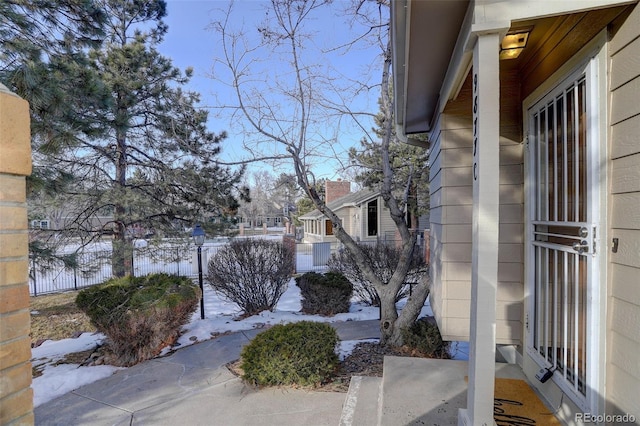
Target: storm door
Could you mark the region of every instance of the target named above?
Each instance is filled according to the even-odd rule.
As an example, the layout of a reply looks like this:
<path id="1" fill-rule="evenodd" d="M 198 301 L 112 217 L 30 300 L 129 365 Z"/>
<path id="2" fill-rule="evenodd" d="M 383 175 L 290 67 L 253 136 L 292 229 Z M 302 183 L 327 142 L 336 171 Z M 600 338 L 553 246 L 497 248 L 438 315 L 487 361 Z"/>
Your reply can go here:
<path id="1" fill-rule="evenodd" d="M 589 329 L 593 313 L 591 305 L 597 284 L 596 274 L 597 260 L 596 240 L 598 231 L 597 171 L 594 148 L 597 139 L 590 105 L 594 105 L 588 79 L 589 73 L 585 72 L 566 80 L 529 109 L 529 134 L 528 138 L 529 174 L 529 284 L 531 299 L 526 319 L 528 342 L 528 353 L 543 367 L 554 371 L 553 380 L 584 409 L 589 408 L 591 379 L 594 375 L 589 373 L 594 363 L 592 345 L 597 345 L 597 331 Z"/>

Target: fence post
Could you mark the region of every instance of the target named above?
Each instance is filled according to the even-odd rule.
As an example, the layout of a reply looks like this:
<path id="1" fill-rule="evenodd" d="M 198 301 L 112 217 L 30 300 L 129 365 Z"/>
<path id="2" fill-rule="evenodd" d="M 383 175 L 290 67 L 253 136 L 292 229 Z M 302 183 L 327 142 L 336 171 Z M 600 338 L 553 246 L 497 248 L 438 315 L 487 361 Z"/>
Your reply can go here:
<path id="1" fill-rule="evenodd" d="M 33 264 L 32 268 L 33 272 L 33 280 L 34 296 L 37 296 L 37 285 L 36 279 L 37 275 L 36 262 L 36 256 L 34 252 L 33 256 L 32 260 L 33 260 L 32 264 Z"/>
<path id="2" fill-rule="evenodd" d="M 180 248 L 178 247 L 176 247 L 176 257 L 177 271 L 177 275 L 180 275 Z"/>
<path id="3" fill-rule="evenodd" d="M 73 269 L 74 273 L 74 290 L 76 290 L 78 289 L 77 284 L 77 268 L 75 265 Z"/>
<path id="4" fill-rule="evenodd" d="M 424 258 L 427 264 L 430 264 L 430 229 L 426 229 L 425 231 L 424 229 L 424 240 L 423 238 L 424 244 Z"/>
<path id="5" fill-rule="evenodd" d="M 134 277 L 136 276 L 135 271 L 134 254 L 135 256 L 135 248 L 132 242 L 131 253 L 131 276 Z"/>
<path id="6" fill-rule="evenodd" d="M 290 249 L 293 254 L 294 261 L 293 264 L 293 269 L 292 274 L 295 274 L 297 271 L 297 247 L 295 239 L 295 236 L 289 235 L 288 234 L 283 236 L 283 241 L 282 239 L 283 244 L 286 248 Z"/>

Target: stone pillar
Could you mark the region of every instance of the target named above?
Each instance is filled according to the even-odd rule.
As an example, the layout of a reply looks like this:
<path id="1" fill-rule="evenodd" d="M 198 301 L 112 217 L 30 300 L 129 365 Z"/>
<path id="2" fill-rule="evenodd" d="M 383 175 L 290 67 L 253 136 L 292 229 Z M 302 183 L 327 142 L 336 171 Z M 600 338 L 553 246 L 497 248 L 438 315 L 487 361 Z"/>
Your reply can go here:
<path id="1" fill-rule="evenodd" d="M 429 266 L 430 262 L 430 256 L 431 250 L 430 246 L 431 242 L 430 237 L 430 229 L 426 229 L 425 231 L 424 229 L 424 257 L 425 261 Z"/>
<path id="2" fill-rule="evenodd" d="M 7 90 L 7 88 L 0 83 L 0 408 L 0 424 L 33 424 L 33 394 L 30 387 L 32 378 L 31 366 L 30 309 L 28 274 L 28 231 L 25 177 L 31 173 L 30 124 L 29 107 L 27 102 Z"/>
<path id="3" fill-rule="evenodd" d="M 294 235 L 289 235 L 289 234 L 283 236 L 283 240 L 282 241 L 283 245 L 291 251 L 294 259 L 293 266 L 292 274 L 296 274 L 297 266 L 297 246 L 296 242 L 295 237 Z"/>

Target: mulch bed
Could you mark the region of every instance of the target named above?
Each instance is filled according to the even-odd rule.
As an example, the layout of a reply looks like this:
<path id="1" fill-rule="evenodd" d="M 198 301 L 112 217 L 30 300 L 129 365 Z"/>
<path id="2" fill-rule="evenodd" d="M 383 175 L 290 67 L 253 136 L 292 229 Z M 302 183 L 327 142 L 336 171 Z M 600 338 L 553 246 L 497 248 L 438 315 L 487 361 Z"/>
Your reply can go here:
<path id="1" fill-rule="evenodd" d="M 340 364 L 339 370 L 335 376 L 330 381 L 312 389 L 316 391 L 341 392 L 347 392 L 349 387 L 351 376 L 367 376 L 382 377 L 384 356 L 402 356 L 425 357 L 424 355 L 405 347 L 399 348 L 383 347 L 377 343 L 369 342 L 364 342 L 356 345 L 350 355 L 345 358 Z M 231 372 L 237 376 L 243 375 L 240 366 L 240 359 L 226 365 Z"/>

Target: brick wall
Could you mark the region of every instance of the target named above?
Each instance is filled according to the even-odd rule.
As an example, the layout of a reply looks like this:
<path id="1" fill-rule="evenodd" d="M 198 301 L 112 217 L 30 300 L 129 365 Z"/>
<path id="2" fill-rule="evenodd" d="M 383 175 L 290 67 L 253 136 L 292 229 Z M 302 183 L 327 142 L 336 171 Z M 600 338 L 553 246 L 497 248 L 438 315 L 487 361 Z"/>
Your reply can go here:
<path id="1" fill-rule="evenodd" d="M 30 320 L 28 276 L 28 236 L 25 177 L 31 173 L 30 128 L 28 103 L 10 92 L 0 83 L 0 408 L 0 425 L 33 424 L 33 396 L 30 387 L 32 376 L 31 369 Z"/>
<path id="2" fill-rule="evenodd" d="M 325 181 L 325 202 L 328 203 L 332 201 L 347 195 L 351 192 L 351 183 L 347 181 L 337 180 L 339 181 Z"/>

